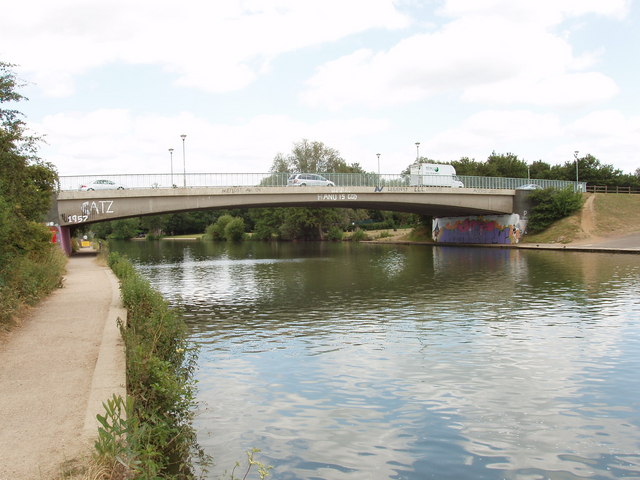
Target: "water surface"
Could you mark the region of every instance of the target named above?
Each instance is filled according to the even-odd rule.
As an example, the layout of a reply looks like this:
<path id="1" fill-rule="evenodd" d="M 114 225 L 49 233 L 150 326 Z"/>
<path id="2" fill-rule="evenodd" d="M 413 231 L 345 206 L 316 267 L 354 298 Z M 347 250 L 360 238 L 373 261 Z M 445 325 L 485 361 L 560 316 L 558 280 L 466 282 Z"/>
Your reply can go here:
<path id="1" fill-rule="evenodd" d="M 129 254 L 143 272 L 171 303 L 183 310 L 194 342 L 201 346 L 198 375 L 201 406 L 196 425 L 201 443 L 216 460 L 208 478 L 218 478 L 252 447 L 262 449 L 260 459 L 273 466 L 273 479 L 587 479 L 640 478 L 640 256 L 505 249 L 345 244 L 244 244 L 124 242 L 114 247 Z"/>

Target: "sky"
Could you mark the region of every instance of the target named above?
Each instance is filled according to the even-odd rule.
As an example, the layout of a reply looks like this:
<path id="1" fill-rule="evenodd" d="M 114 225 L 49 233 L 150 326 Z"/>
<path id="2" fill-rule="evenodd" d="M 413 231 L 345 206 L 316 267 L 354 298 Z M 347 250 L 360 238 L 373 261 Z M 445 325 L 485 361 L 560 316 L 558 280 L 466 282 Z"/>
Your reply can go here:
<path id="1" fill-rule="evenodd" d="M 56 166 L 60 175 L 147 173 L 167 173 L 172 169 L 189 173 L 268 172 L 277 153 L 287 154 L 301 140 L 319 141 L 339 152 L 348 164 L 358 163 L 367 171 L 398 174 L 419 156 L 444 162 L 467 157 L 483 162 L 492 152 L 514 154 L 527 162 L 563 163 L 588 154 L 629 174 L 640 168 L 640 0 L 186 0 L 179 3 L 162 0 L 56 0 L 22 0 L 3 5 L 0 21 L 0 61 L 16 64 L 13 70 L 25 84 L 19 91 L 30 100 L 17 104 L 32 132 L 46 138 L 39 155 Z"/>

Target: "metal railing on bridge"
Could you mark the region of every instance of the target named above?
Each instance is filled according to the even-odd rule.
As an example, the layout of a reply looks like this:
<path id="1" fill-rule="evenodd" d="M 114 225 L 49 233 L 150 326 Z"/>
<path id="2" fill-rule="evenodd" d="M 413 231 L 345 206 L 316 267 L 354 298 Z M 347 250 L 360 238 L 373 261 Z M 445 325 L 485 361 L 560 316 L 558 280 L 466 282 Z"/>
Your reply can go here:
<path id="1" fill-rule="evenodd" d="M 92 182 L 107 180 L 114 183 L 107 188 L 144 189 L 193 188 L 204 187 L 286 187 L 289 173 L 191 173 L 187 174 L 128 174 L 104 175 L 59 176 L 59 191 L 96 189 L 107 186 L 102 182 L 92 186 Z M 544 188 L 551 187 L 561 189 L 568 187 L 578 191 L 586 191 L 586 183 L 569 181 L 537 179 L 469 176 L 458 175 L 454 178 L 463 183 L 466 188 L 491 189 L 516 189 L 520 188 L 535 189 L 534 185 Z M 320 173 L 324 177 L 340 187 L 395 187 L 412 186 L 411 175 L 363 173 Z M 433 182 L 425 175 L 423 179 L 424 185 L 441 185 L 442 176 L 433 176 Z"/>

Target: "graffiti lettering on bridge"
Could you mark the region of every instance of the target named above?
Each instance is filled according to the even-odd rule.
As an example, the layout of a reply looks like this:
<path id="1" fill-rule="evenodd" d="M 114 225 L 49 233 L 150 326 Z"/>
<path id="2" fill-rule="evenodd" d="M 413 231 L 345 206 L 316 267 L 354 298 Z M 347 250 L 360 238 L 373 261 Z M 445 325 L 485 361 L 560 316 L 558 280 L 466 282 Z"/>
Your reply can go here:
<path id="1" fill-rule="evenodd" d="M 88 215 L 69 215 L 62 213 L 60 216 L 62 220 L 63 223 L 82 223 L 87 221 L 89 217 Z"/>
<path id="2" fill-rule="evenodd" d="M 260 187 L 229 187 L 222 189 L 222 194 L 233 194 L 254 193 L 263 193 L 264 189 Z"/>
<path id="3" fill-rule="evenodd" d="M 357 200 L 357 194 L 318 194 L 316 198 L 320 201 L 329 201 L 350 200 Z"/>
<path id="4" fill-rule="evenodd" d="M 109 200 L 100 200 L 102 201 L 83 202 L 81 206 L 81 210 L 84 215 L 101 214 L 112 214 L 116 212 L 112 208 L 115 201 Z"/>
<path id="5" fill-rule="evenodd" d="M 396 186 L 392 187 L 387 187 L 387 191 L 390 192 L 408 192 L 410 191 L 409 187 L 403 187 Z"/>

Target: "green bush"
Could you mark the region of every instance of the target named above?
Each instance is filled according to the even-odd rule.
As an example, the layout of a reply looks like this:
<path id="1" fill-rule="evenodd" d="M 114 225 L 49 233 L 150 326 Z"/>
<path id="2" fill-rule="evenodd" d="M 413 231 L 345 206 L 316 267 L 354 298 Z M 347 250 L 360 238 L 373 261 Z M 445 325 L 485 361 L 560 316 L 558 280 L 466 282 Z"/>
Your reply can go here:
<path id="1" fill-rule="evenodd" d="M 127 468 L 135 478 L 145 479 L 166 478 L 189 478 L 192 473 L 191 461 L 195 455 L 204 460 L 205 456 L 197 445 L 195 433 L 191 424 L 193 417 L 195 384 L 193 379 L 196 357 L 195 349 L 188 342 L 185 324 L 158 292 L 151 288 L 149 282 L 139 276 L 132 264 L 124 257 L 116 253 L 109 253 L 108 263 L 121 282 L 121 292 L 123 303 L 128 312 L 127 322 L 120 325 L 126 351 L 127 381 L 127 401 L 114 399 L 112 404 L 106 404 L 107 414 L 99 419 L 102 425 L 102 433 L 96 445 L 96 452 L 105 464 L 111 462 L 109 452 L 116 448 L 126 449 L 122 455 L 127 458 Z M 128 432 L 126 446 L 118 447 L 115 438 L 123 428 Z M 127 410 L 126 421 L 113 412 Z M 124 403 L 132 405 L 124 409 Z"/>
<path id="2" fill-rule="evenodd" d="M 227 223 L 224 230 L 224 234 L 227 241 L 239 241 L 243 239 L 245 232 L 245 225 L 244 220 L 240 217 L 235 217 Z"/>
<path id="3" fill-rule="evenodd" d="M 357 242 L 362 241 L 370 239 L 369 238 L 365 231 L 360 229 L 356 229 L 358 230 L 354 231 L 350 238 L 351 241 Z"/>
<path id="4" fill-rule="evenodd" d="M 206 228 L 205 233 L 207 238 L 216 241 L 221 241 L 226 239 L 225 233 L 225 229 L 228 223 L 232 221 L 234 217 L 228 214 L 225 214 L 218 218 L 218 219 L 215 223 L 210 225 Z"/>
<path id="5" fill-rule="evenodd" d="M 273 240 L 274 236 L 272 228 L 264 222 L 257 222 L 254 228 L 251 238 L 252 240 L 263 241 L 268 241 Z"/>
<path id="6" fill-rule="evenodd" d="M 342 241 L 344 236 L 344 233 L 342 229 L 336 226 L 334 226 L 329 229 L 329 231 L 327 235 L 327 239 L 331 241 Z"/>
<path id="7" fill-rule="evenodd" d="M 573 192 L 571 188 L 559 190 L 552 188 L 535 191 L 531 193 L 530 198 L 532 205 L 531 213 L 528 218 L 527 229 L 527 233 L 538 233 L 543 231 L 556 221 L 566 217 L 580 210 L 583 204 L 583 197 L 581 193 L 577 192 Z"/>

